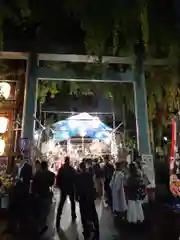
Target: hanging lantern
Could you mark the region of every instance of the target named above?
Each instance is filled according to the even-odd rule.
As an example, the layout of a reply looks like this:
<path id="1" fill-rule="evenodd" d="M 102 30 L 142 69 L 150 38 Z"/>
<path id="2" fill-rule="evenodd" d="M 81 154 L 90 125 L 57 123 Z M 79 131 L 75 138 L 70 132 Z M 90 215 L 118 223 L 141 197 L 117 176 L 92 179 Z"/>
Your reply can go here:
<path id="1" fill-rule="evenodd" d="M 4 117 L 0 117 L 0 134 L 4 134 L 7 130 L 8 126 L 8 120 L 9 122 L 8 118 Z"/>
<path id="2" fill-rule="evenodd" d="M 4 152 L 5 148 L 5 141 L 2 139 L 0 139 L 0 154 L 1 156 Z"/>
<path id="3" fill-rule="evenodd" d="M 8 99 L 10 95 L 11 89 L 11 87 L 9 83 L 5 82 L 0 82 L 0 95 L 6 99 Z"/>

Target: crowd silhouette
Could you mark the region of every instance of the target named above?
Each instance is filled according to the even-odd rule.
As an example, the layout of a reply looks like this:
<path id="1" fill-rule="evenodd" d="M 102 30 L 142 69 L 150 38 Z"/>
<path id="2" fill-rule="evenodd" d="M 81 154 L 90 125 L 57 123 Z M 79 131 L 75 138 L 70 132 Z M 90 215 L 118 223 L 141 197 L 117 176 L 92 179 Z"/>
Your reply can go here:
<path id="1" fill-rule="evenodd" d="M 70 199 L 72 222 L 76 222 L 76 202 L 78 202 L 79 206 L 84 239 L 87 240 L 91 239 L 98 240 L 100 239 L 99 221 L 95 201 L 98 198 L 102 200 L 104 207 L 111 209 L 114 216 L 127 221 L 132 224 L 136 224 L 144 221 L 144 216 L 142 208 L 142 202 L 146 196 L 146 186 L 143 174 L 139 165 L 135 162 L 128 164 L 125 161 L 121 162 L 113 161 L 108 154 L 102 158 L 96 159 L 84 159 L 75 167 L 68 156 L 64 158 L 64 163 L 58 171 L 57 175 L 48 169 L 48 161 L 36 161 L 34 171 L 30 164 L 22 159 L 21 164 L 17 170 L 14 179 L 14 183 L 9 194 L 8 223 L 7 228 L 3 233 L 17 234 L 21 234 L 29 232 L 35 236 L 41 236 L 47 232 L 49 227 L 47 223 L 48 214 L 52 211 L 52 206 L 54 194 L 54 188 L 59 189 L 60 195 L 60 200 L 57 207 L 57 214 L 55 220 L 55 227 L 58 233 L 61 229 L 61 218 L 65 217 L 63 214 L 63 208 L 67 198 Z"/>

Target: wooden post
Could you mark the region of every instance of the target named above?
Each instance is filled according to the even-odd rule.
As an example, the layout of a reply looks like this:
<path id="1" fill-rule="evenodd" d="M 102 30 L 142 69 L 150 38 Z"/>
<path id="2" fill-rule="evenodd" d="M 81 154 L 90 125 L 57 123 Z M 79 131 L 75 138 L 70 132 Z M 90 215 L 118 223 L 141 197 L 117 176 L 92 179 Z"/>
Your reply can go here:
<path id="1" fill-rule="evenodd" d="M 147 106 L 147 96 L 145 79 L 144 66 L 144 45 L 143 41 L 140 40 L 137 45 L 136 52 L 136 69 L 134 75 L 134 89 L 135 109 L 136 120 L 137 140 L 137 145 L 139 152 L 141 155 L 146 154 L 151 154 L 150 136 L 149 133 L 148 115 Z"/>
<path id="2" fill-rule="evenodd" d="M 27 65 L 26 79 L 25 86 L 24 100 L 23 113 L 22 133 L 22 137 L 27 138 L 32 141 L 34 136 L 33 137 L 34 133 L 35 126 L 34 115 L 36 114 L 37 96 L 37 74 L 36 76 L 37 70 L 37 55 L 32 53 L 30 53 L 28 58 Z"/>

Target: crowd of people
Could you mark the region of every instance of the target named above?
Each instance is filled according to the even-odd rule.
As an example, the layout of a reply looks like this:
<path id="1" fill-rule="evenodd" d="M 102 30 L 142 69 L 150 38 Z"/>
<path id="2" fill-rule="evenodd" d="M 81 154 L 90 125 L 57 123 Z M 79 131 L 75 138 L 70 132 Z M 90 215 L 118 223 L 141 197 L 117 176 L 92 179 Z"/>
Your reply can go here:
<path id="1" fill-rule="evenodd" d="M 146 196 L 146 188 L 148 181 L 141 169 L 140 161 L 135 161 L 128 164 L 126 161 L 117 162 L 111 161 L 110 156 L 106 156 L 100 159 L 83 159 L 75 169 L 70 158 L 66 157 L 63 165 L 59 170 L 57 176 L 48 169 L 48 162 L 44 161 L 35 161 L 35 172 L 29 163 L 23 160 L 15 175 L 15 182 L 10 193 L 9 202 L 9 218 L 7 231 L 23 231 L 24 227 L 26 232 L 30 225 L 32 230 L 41 236 L 48 228 L 47 223 L 47 219 L 51 206 L 53 198 L 53 187 L 60 189 L 60 200 L 57 211 L 56 222 L 57 232 L 60 227 L 63 208 L 68 196 L 71 203 L 71 212 L 72 222 L 76 221 L 76 200 L 79 204 L 80 212 L 83 231 L 84 239 L 88 239 L 93 235 L 93 240 L 99 240 L 99 222 L 95 204 L 96 198 L 101 198 L 105 207 L 109 207 L 115 216 L 134 224 L 145 221 L 142 206 L 142 202 Z"/>

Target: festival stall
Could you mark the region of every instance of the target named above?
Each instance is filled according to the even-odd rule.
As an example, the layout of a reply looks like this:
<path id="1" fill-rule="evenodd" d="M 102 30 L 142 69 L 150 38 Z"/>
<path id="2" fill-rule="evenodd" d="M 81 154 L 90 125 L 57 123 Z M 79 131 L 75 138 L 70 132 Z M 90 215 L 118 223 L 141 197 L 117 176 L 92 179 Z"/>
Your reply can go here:
<path id="1" fill-rule="evenodd" d="M 63 121 L 58 122 L 53 125 L 54 129 L 54 140 L 59 142 L 63 142 L 65 139 L 67 142 L 67 153 L 71 153 L 72 156 L 73 154 L 73 150 L 78 150 L 79 154 L 81 152 L 83 156 L 90 155 L 92 155 L 92 150 L 98 149 L 98 151 L 106 146 L 106 151 L 110 150 L 107 148 L 111 148 L 112 140 L 112 136 L 113 130 L 101 121 L 98 117 L 94 117 L 87 113 L 81 113 L 70 117 Z M 98 155 L 98 152 L 93 151 L 93 155 Z"/>
<path id="2" fill-rule="evenodd" d="M 95 158 L 106 154 L 110 154 L 115 157 L 117 156 L 117 148 L 115 136 L 113 129 L 108 126 L 104 123 L 97 117 L 92 116 L 87 113 L 82 113 L 71 116 L 64 120 L 56 122 L 52 126 L 53 137 L 47 141 L 41 144 L 41 151 L 43 155 L 47 158 L 51 166 L 56 158 L 55 166 L 57 161 L 62 165 L 62 160 L 66 155 L 70 156 L 73 162 L 79 161 L 83 158 Z"/>

